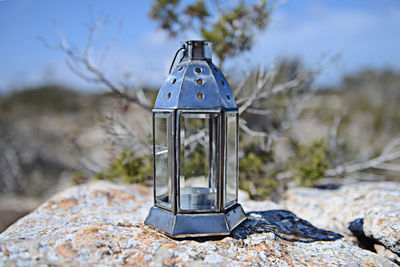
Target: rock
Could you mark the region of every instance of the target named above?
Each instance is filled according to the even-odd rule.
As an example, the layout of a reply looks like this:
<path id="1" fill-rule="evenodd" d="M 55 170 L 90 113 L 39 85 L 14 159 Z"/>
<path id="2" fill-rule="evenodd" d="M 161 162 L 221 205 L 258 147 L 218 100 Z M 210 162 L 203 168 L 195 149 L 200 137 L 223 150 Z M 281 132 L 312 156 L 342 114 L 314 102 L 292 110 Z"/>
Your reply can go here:
<path id="1" fill-rule="evenodd" d="M 275 208 L 279 205 L 270 202 L 257 202 L 248 200 L 242 204 L 246 207 L 257 207 L 256 211 L 248 211 L 249 219 L 237 228 L 230 237 L 177 240 L 171 239 L 143 223 L 148 211 L 152 204 L 152 193 L 151 189 L 135 185 L 129 186 L 116 185 L 106 182 L 94 182 L 89 184 L 73 187 L 55 196 L 28 215 L 19 220 L 0 235 L 0 265 L 85 265 L 98 264 L 102 265 L 171 266 L 205 266 L 270 265 L 307 266 L 311 265 L 394 266 L 392 262 L 382 256 L 367 250 L 362 249 L 335 232 L 314 227 L 311 223 L 298 217 L 293 212 Z"/>
<path id="2" fill-rule="evenodd" d="M 352 231 L 358 237 L 360 242 L 366 247 L 373 250 L 374 244 L 378 243 L 383 245 L 394 253 L 400 256 L 400 184 L 393 182 L 365 182 L 361 183 L 346 184 L 326 190 L 314 188 L 297 188 L 289 190 L 286 195 L 284 204 L 285 208 L 300 215 L 303 218 L 310 221 L 318 227 L 341 233 L 343 235 L 351 235 Z"/>
<path id="3" fill-rule="evenodd" d="M 372 207 L 368 212 L 364 218 L 364 232 L 366 236 L 376 240 L 395 253 L 400 256 L 400 197 L 396 203 L 387 203 L 384 205 Z M 400 190 L 398 195 L 400 196 Z"/>
<path id="4" fill-rule="evenodd" d="M 384 246 L 378 244 L 374 244 L 374 248 L 377 254 L 381 255 L 390 260 L 394 262 L 399 265 L 400 265 L 400 256 L 399 256 L 388 249 Z"/>

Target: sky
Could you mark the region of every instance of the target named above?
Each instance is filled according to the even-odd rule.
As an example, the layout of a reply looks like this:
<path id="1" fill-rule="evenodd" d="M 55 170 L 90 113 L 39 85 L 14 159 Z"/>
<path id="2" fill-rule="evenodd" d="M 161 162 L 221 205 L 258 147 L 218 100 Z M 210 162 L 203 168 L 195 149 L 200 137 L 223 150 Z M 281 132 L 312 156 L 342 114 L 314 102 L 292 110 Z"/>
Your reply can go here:
<path id="1" fill-rule="evenodd" d="M 110 78 L 131 85 L 159 86 L 166 78 L 169 66 L 181 40 L 200 38 L 193 33 L 186 33 L 174 39 L 169 38 L 148 15 L 152 1 L 104 0 L 0 0 L 0 93 L 45 84 L 62 84 L 79 90 L 96 91 L 102 89 L 80 79 L 67 68 L 64 55 L 59 51 L 48 49 L 38 39 L 43 38 L 51 45 L 60 44 L 60 33 L 65 36 L 70 47 L 83 50 L 88 34 L 87 26 L 91 19 L 96 20 L 103 14 L 107 16 L 107 21 L 95 37 L 95 45 L 89 54 L 91 59 L 97 63 L 109 41 L 113 38 L 121 25 L 121 31 L 100 67 Z M 281 3 L 273 12 L 267 29 L 257 34 L 253 48 L 242 55 L 228 60 L 226 66 L 227 71 L 240 73 L 260 65 L 269 67 L 282 58 L 298 58 L 309 68 L 318 68 L 321 64 L 325 66 L 323 72 L 318 76 L 317 85 L 322 86 L 338 84 L 344 75 L 348 75 L 366 68 L 381 69 L 391 68 L 397 71 L 400 69 L 400 0 L 357 0 L 353 1 L 339 0 L 294 0 Z M 341 58 L 336 63 L 325 65 L 327 59 L 338 54 Z"/>

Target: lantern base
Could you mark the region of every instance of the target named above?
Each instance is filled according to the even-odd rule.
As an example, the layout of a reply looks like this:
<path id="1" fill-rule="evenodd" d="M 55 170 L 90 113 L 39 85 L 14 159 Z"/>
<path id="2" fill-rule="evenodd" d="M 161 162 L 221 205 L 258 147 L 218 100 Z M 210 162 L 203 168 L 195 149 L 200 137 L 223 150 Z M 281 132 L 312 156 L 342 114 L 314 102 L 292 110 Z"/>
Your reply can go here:
<path id="1" fill-rule="evenodd" d="M 150 211 L 148 216 L 145 221 L 145 224 L 153 226 L 160 230 L 169 236 L 175 238 L 197 237 L 208 236 L 220 236 L 229 235 L 231 231 L 247 218 L 240 204 L 237 204 L 232 207 L 223 213 L 185 214 L 174 214 L 166 210 L 153 206 Z"/>

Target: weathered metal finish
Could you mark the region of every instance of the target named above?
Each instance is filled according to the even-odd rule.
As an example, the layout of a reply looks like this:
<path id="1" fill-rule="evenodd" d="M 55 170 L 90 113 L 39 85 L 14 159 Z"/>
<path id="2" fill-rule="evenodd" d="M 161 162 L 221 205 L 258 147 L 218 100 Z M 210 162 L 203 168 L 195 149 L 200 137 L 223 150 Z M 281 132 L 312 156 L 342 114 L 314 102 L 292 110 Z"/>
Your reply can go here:
<path id="1" fill-rule="evenodd" d="M 236 205 L 222 213 L 185 214 L 177 214 L 175 215 L 163 209 L 156 207 L 152 207 L 148 216 L 144 223 L 153 226 L 159 229 L 169 236 L 176 238 L 196 237 L 207 236 L 229 235 L 231 231 L 247 218 L 240 204 L 236 204 Z"/>
<path id="2" fill-rule="evenodd" d="M 238 182 L 236 179 L 236 198 L 226 206 L 226 184 L 225 169 L 229 167 L 226 160 L 228 113 L 238 113 L 238 111 L 232 91 L 223 74 L 211 61 L 211 51 L 212 43 L 205 41 L 188 41 L 183 45 L 184 54 L 179 63 L 173 70 L 159 91 L 152 114 L 163 113 L 172 113 L 170 139 L 168 143 L 168 150 L 172 151 L 170 163 L 171 179 L 170 183 L 171 209 L 162 205 L 163 197 L 157 201 L 156 187 L 154 190 L 154 205 L 151 209 L 145 223 L 159 229 L 171 237 L 178 238 L 225 235 L 229 235 L 231 231 L 247 218 L 237 199 Z M 209 116 L 209 129 L 215 129 L 208 133 L 208 154 L 215 153 L 215 165 L 209 156 L 209 166 L 215 166 L 216 170 L 214 177 L 215 185 L 211 186 L 210 179 L 208 187 L 181 186 L 181 162 L 182 158 L 181 143 L 181 130 L 185 130 L 185 126 L 181 125 L 181 117 L 190 114 L 213 116 L 213 122 Z M 153 118 L 153 150 L 155 151 L 155 144 L 154 115 Z M 154 151 L 154 184 L 156 184 L 156 164 Z M 238 120 L 236 116 L 236 138 L 238 138 Z M 236 144 L 236 161 L 238 153 Z"/>
<path id="3" fill-rule="evenodd" d="M 158 93 L 154 108 L 161 109 L 212 109 L 237 110 L 235 99 L 231 89 L 226 79 L 220 70 L 212 63 L 211 60 L 197 59 L 189 59 L 181 61 L 170 74 Z M 204 97 L 199 97 L 200 93 Z"/>
<path id="4" fill-rule="evenodd" d="M 181 42 L 181 47 L 185 47 L 186 48 L 183 55 L 182 60 L 182 61 L 191 60 L 212 60 L 212 42 L 207 41 L 203 40 L 190 40 L 185 42 Z"/>

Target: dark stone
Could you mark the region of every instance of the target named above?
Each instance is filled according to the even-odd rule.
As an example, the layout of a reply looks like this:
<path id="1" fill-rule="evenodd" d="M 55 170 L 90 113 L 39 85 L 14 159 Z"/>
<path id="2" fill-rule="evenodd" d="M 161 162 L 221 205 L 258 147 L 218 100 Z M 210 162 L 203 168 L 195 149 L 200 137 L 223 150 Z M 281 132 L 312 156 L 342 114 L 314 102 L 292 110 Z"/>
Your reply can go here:
<path id="1" fill-rule="evenodd" d="M 333 241 L 342 238 L 343 236 L 337 233 L 315 227 L 309 222 L 297 217 L 294 213 L 284 210 L 270 210 L 268 211 L 255 211 L 247 213 L 248 219 L 236 228 L 231 234 L 235 239 L 243 239 L 250 235 L 255 233 L 272 232 L 279 237 L 285 240 L 294 242 L 296 241 L 300 242 Z"/>
<path id="2" fill-rule="evenodd" d="M 358 237 L 359 236 L 365 236 L 363 229 L 363 218 L 358 218 L 351 222 L 350 223 L 348 228 L 354 235 Z"/>
<path id="3" fill-rule="evenodd" d="M 348 229 L 356 236 L 358 241 L 360 245 L 360 247 L 367 249 L 375 253 L 376 253 L 374 246 L 377 242 L 374 240 L 366 236 L 364 232 L 363 225 L 363 218 L 359 218 L 349 223 Z"/>
<path id="4" fill-rule="evenodd" d="M 342 184 L 332 183 L 325 183 L 321 184 L 317 184 L 311 187 L 324 190 L 337 190 L 341 188 L 342 186 Z"/>

